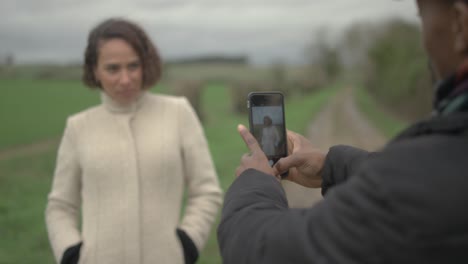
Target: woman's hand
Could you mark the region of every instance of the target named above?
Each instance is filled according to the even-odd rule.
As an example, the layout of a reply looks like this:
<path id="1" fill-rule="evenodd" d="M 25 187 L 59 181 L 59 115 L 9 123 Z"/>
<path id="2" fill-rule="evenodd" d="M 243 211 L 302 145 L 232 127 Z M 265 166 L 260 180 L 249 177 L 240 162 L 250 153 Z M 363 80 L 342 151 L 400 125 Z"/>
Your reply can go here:
<path id="1" fill-rule="evenodd" d="M 283 173 L 289 170 L 289 173 L 286 179 L 306 187 L 313 188 L 320 188 L 322 184 L 322 177 L 321 175 L 324 163 L 327 153 L 316 148 L 304 137 L 294 132 L 288 130 L 287 134 L 288 140 L 288 157 L 283 158 L 278 161 L 275 166 L 277 173 Z"/>
<path id="2" fill-rule="evenodd" d="M 246 144 L 250 151 L 250 154 L 246 154 L 242 156 L 241 162 L 236 171 L 236 175 L 237 177 L 241 174 L 248 169 L 255 169 L 264 173 L 272 175 L 279 179 L 277 171 L 269 165 L 268 159 L 262 150 L 257 141 L 252 134 L 248 131 L 246 127 L 242 125 L 238 125 L 238 131 L 242 138 Z"/>

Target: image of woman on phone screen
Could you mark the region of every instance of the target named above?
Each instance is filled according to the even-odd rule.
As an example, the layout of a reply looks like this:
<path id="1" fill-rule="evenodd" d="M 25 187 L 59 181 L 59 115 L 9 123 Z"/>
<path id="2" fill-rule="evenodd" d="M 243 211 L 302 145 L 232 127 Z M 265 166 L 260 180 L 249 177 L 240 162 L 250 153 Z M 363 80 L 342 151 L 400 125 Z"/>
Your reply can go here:
<path id="1" fill-rule="evenodd" d="M 133 263 L 194 263 L 207 240 L 222 199 L 222 194 L 202 127 L 193 109 L 185 98 L 154 94 L 147 91 L 159 81 L 161 74 L 161 60 L 156 48 L 145 32 L 135 23 L 122 19 L 108 19 L 95 27 L 89 34 L 84 60 L 84 84 L 99 91 L 102 103 L 73 115 L 68 118 L 58 153 L 54 176 L 46 210 L 46 221 L 49 238 L 57 263 Z M 184 191 L 188 199 L 184 202 Z M 183 203 L 186 209 L 181 213 Z"/>
<path id="2" fill-rule="evenodd" d="M 280 142 L 280 136 L 278 131 L 276 127 L 274 125 L 273 127 L 273 122 L 270 116 L 264 116 L 263 123 L 264 125 L 262 129 L 261 142 L 262 148 L 264 152 L 267 156 L 272 156 L 276 155 L 276 149 L 278 146 Z"/>

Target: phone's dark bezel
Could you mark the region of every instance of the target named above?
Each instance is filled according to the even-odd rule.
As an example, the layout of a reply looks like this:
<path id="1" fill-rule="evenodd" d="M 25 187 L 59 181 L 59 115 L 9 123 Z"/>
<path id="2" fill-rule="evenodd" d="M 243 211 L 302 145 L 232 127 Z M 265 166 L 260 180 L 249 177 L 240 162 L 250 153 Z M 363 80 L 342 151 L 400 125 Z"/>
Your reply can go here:
<path id="1" fill-rule="evenodd" d="M 280 159 L 287 156 L 287 142 L 286 125 L 285 114 L 284 99 L 284 95 L 280 92 L 251 92 L 248 96 L 249 120 L 249 129 L 252 134 L 254 134 L 253 127 L 254 127 L 253 122 L 253 116 L 252 109 L 253 107 L 270 106 L 282 106 L 282 115 L 283 123 L 282 130 L 285 140 L 284 148 L 281 155 L 274 155 L 276 156 L 267 155 L 267 158 L 275 163 Z M 267 97 L 275 96 L 279 97 L 274 101 L 278 104 L 270 104 L 271 100 L 267 100 Z"/>

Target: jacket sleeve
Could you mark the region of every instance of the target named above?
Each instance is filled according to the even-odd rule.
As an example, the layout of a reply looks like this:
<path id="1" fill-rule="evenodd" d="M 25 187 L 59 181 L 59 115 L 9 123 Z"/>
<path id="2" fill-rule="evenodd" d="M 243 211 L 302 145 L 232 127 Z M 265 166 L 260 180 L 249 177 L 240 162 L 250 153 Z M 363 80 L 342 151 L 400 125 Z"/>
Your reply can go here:
<path id="1" fill-rule="evenodd" d="M 288 209 L 286 199 L 279 182 L 272 176 L 251 169 L 244 172 L 232 185 L 226 194 L 221 222 L 218 228 L 218 240 L 224 263 L 267 263 L 271 264 L 280 263 L 385 263 L 386 251 L 394 250 L 388 245 L 396 245 L 389 240 L 398 240 L 394 230 L 398 227 L 392 223 L 392 209 L 380 198 L 381 192 L 373 182 L 371 177 L 354 177 L 341 186 L 334 188 L 325 199 L 312 208 L 302 209 Z"/>
<path id="2" fill-rule="evenodd" d="M 375 152 L 368 152 L 364 150 L 349 146 L 341 145 L 331 147 L 329 151 L 325 160 L 322 176 L 322 195 L 326 194 L 328 190 L 334 186 L 346 181 L 350 177 L 356 173 L 356 172 L 361 166 L 364 163 L 370 158 L 378 154 Z"/>
<path id="3" fill-rule="evenodd" d="M 48 196 L 48 201 L 46 209 L 46 222 L 49 239 L 51 244 L 56 261 L 60 263 L 65 251 L 72 246 L 80 243 L 82 239 L 79 227 L 79 219 L 81 203 L 81 172 L 75 146 L 73 130 L 69 119 L 59 148 L 54 176 L 51 191 Z"/>
<path id="4" fill-rule="evenodd" d="M 199 252 L 202 250 L 206 242 L 222 202 L 222 193 L 206 139 L 201 125 L 193 109 L 184 97 L 180 102 L 179 114 L 181 139 L 182 143 L 182 152 L 184 163 L 184 168 L 185 180 L 187 191 L 187 202 L 183 219 L 180 227 L 194 243 Z"/>

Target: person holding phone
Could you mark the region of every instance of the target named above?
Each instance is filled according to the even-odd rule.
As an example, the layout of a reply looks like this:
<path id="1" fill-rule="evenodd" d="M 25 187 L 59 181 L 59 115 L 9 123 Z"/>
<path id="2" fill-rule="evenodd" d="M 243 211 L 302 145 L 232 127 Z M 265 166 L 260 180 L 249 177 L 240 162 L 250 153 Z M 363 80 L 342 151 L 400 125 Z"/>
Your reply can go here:
<path id="1" fill-rule="evenodd" d="M 46 209 L 46 224 L 51 245 L 57 263 L 194 263 L 205 244 L 222 200 L 222 194 L 202 127 L 193 109 L 185 98 L 152 94 L 147 90 L 158 82 L 161 74 L 161 60 L 154 45 L 143 30 L 134 23 L 123 19 L 111 18 L 97 25 L 89 34 L 84 60 L 84 84 L 100 91 L 102 103 L 73 115 L 68 118 L 64 134 L 59 148 L 53 182 Z M 183 200 L 185 188 L 187 192 L 187 202 Z M 182 207 L 185 202 L 185 209 L 181 218 Z"/>
<path id="2" fill-rule="evenodd" d="M 468 213 L 466 206 L 468 193 L 468 0 L 418 0 L 417 4 L 421 18 L 425 48 L 432 62 L 432 67 L 438 80 L 435 91 L 434 115 L 410 126 L 379 152 L 373 153 L 347 146 L 334 146 L 327 152 L 316 148 L 301 135 L 288 131 L 289 156 L 278 161 L 274 168 L 270 167 L 266 158 L 257 141 L 243 125 L 237 129 L 251 152 L 243 157 L 236 172 L 237 178 L 226 193 L 221 222 L 218 228 L 218 238 L 224 263 L 387 263 L 468 263 Z M 290 209 L 277 175 L 289 169 L 288 179 L 304 186 L 314 188 L 322 187 L 324 199 L 311 208 L 299 209 Z"/>

